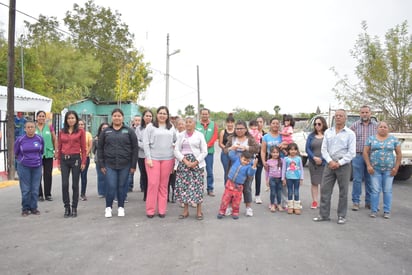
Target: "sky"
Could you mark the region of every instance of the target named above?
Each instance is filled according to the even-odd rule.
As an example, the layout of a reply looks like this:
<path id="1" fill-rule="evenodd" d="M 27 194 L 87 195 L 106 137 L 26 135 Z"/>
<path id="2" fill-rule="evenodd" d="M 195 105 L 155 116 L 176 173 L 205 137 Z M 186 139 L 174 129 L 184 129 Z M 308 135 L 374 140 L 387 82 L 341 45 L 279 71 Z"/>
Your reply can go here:
<path id="1" fill-rule="evenodd" d="M 324 113 L 330 108 L 345 107 L 337 102 L 332 90 L 338 80 L 331 70 L 333 66 L 340 75 L 348 75 L 353 81 L 357 81 L 353 74 L 356 64 L 350 54 L 362 29 L 361 22 L 367 21 L 369 35 L 380 37 L 382 42 L 385 32 L 408 19 L 410 34 L 412 21 L 412 1 L 406 0 L 292 0 L 288 1 L 268 0 L 207 0 L 144 0 L 94 0 L 97 5 L 117 10 L 121 15 L 121 19 L 135 36 L 135 47 L 143 53 L 153 72 L 153 80 L 143 99 L 139 99 L 138 103 L 150 107 L 158 107 L 165 104 L 166 38 L 169 32 L 169 52 L 180 50 L 177 54 L 170 56 L 169 105 L 171 114 L 175 114 L 189 105 L 197 106 L 199 94 L 201 104 L 213 111 L 231 112 L 235 109 L 244 109 L 257 112 L 262 111 L 274 113 L 274 105 L 280 106 L 280 113 L 314 113 L 318 106 Z M 86 1 L 26 0 L 16 0 L 17 9 L 35 17 L 41 14 L 62 20 L 67 11 L 72 11 L 74 2 L 83 7 Z M 23 20 L 35 22 L 17 12 L 16 25 L 16 37 L 24 33 Z M 8 8 L 0 4 L 0 28 L 7 29 Z M 199 93 L 197 87 L 197 65 L 199 69 Z M 1 4 L 9 4 L 9 0 L 0 0 Z"/>

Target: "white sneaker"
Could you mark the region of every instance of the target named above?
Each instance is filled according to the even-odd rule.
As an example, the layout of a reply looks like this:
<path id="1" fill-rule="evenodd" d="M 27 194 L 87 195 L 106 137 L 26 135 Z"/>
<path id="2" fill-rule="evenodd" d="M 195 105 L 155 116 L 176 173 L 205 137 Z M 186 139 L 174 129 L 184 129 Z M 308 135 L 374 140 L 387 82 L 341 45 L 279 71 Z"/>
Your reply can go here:
<path id="1" fill-rule="evenodd" d="M 125 211 L 123 207 L 119 207 L 118 210 L 118 217 L 124 217 L 125 215 Z"/>
<path id="2" fill-rule="evenodd" d="M 112 216 L 112 208 L 110 207 L 106 207 L 105 212 L 105 217 L 107 218 L 111 218 Z"/>
<path id="3" fill-rule="evenodd" d="M 261 196 L 256 196 L 255 199 L 255 203 L 258 204 L 262 204 L 263 202 L 261 198 L 259 197 Z"/>
<path id="4" fill-rule="evenodd" d="M 229 207 L 226 209 L 225 216 L 229 216 L 232 215 L 232 209 L 233 208 Z"/>
<path id="5" fill-rule="evenodd" d="M 247 208 L 246 209 L 246 216 L 251 217 L 253 216 L 253 209 L 249 207 Z"/>

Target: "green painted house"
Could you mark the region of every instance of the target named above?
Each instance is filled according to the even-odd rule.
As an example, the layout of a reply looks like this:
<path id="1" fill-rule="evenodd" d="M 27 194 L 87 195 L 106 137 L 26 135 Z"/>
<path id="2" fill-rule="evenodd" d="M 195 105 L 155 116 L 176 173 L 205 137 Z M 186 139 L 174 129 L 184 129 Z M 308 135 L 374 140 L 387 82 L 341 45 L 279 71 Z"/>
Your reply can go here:
<path id="1" fill-rule="evenodd" d="M 131 126 L 134 116 L 142 114 L 139 111 L 139 106 L 135 103 L 130 102 L 130 101 L 118 103 L 119 102 L 99 102 L 89 99 L 84 99 L 68 106 L 66 110 L 73 110 L 77 112 L 80 118 L 85 121 L 87 131 L 91 132 L 94 137 L 97 133 L 98 128 L 101 123 L 106 122 L 111 123 L 111 113 L 113 109 L 118 108 L 122 109 L 124 116 L 124 122 L 127 126 Z"/>

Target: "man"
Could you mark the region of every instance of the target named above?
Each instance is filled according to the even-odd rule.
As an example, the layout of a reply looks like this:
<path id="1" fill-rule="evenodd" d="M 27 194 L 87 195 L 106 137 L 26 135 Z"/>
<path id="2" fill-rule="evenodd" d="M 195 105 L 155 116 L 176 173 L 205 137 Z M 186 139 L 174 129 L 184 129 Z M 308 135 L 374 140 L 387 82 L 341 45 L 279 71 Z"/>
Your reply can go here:
<path id="1" fill-rule="evenodd" d="M 209 119 L 210 115 L 210 110 L 206 108 L 200 109 L 200 120 L 196 124 L 196 129 L 204 134 L 208 148 L 208 154 L 205 159 L 206 163 L 207 181 L 207 194 L 212 197 L 215 197 L 214 190 L 213 164 L 214 154 L 214 144 L 218 137 L 218 127 L 214 122 Z"/>
<path id="2" fill-rule="evenodd" d="M 363 158 L 363 151 L 365 143 L 368 137 L 372 135 L 376 135 L 377 129 L 377 122 L 371 120 L 371 114 L 370 107 L 365 105 L 360 108 L 360 119 L 353 124 L 349 129 L 353 130 L 356 136 L 356 157 L 352 160 L 353 176 L 352 203 L 353 202 L 352 211 L 359 211 L 360 199 L 362 192 L 362 181 L 365 180 L 365 208 L 371 209 L 370 208 L 371 178 L 367 170 L 365 162 Z"/>
<path id="3" fill-rule="evenodd" d="M 322 156 L 326 161 L 328 165 L 325 167 L 321 185 L 321 191 L 320 212 L 318 217 L 313 218 L 313 221 L 317 222 L 330 220 L 330 211 L 331 199 L 334 185 L 337 180 L 339 188 L 339 199 L 337 212 L 338 216 L 337 224 L 343 224 L 346 222 L 348 186 L 349 186 L 351 171 L 351 161 L 356 155 L 356 138 L 354 132 L 345 126 L 346 118 L 346 112 L 342 109 L 338 109 L 335 114 L 336 126 L 330 128 L 325 131 L 321 149 Z"/>

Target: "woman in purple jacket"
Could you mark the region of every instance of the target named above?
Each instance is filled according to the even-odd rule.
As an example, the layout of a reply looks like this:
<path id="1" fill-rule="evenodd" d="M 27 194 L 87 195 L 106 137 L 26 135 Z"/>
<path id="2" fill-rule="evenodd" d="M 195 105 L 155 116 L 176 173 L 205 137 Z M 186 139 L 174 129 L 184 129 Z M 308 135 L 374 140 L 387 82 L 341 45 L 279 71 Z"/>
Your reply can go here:
<path id="1" fill-rule="evenodd" d="M 35 123 L 31 121 L 27 121 L 25 124 L 25 130 L 26 134 L 17 138 L 14 145 L 14 151 L 17 162 L 17 168 L 22 196 L 22 216 L 25 217 L 29 215 L 29 213 L 36 215 L 40 215 L 40 211 L 37 208 L 37 203 L 39 192 L 40 181 L 42 172 L 42 159 L 44 148 L 44 143 L 43 138 L 35 133 Z"/>

